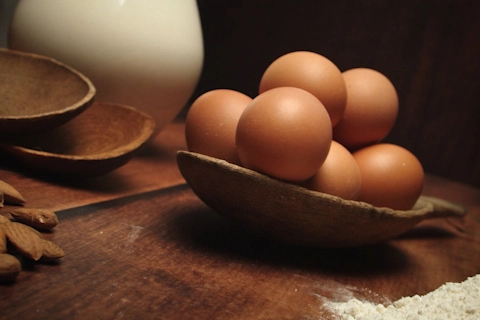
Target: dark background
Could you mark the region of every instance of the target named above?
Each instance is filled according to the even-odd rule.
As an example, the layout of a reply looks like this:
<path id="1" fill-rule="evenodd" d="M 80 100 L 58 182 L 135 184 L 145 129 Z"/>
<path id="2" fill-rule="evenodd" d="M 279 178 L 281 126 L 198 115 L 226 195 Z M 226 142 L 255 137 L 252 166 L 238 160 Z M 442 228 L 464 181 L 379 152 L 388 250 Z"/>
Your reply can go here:
<path id="1" fill-rule="evenodd" d="M 416 0 L 370 0 L 240 1 L 198 0 L 203 27 L 205 48 L 205 61 L 203 74 L 193 99 L 203 92 L 217 88 L 231 88 L 255 97 L 262 73 L 271 62 L 282 54 L 297 50 L 308 50 L 317 52 L 329 58 L 343 71 L 355 67 L 370 67 L 383 73 L 395 84 L 400 100 L 400 111 L 396 125 L 386 140 L 404 146 L 418 156 L 427 172 L 471 184 L 480 187 L 480 115 L 480 2 L 472 0 Z"/>
<path id="2" fill-rule="evenodd" d="M 302 50 L 314 51 L 329 58 L 342 70 L 357 67 L 370 67 L 383 73 L 392 81 L 398 92 L 400 100 L 400 111 L 396 125 L 386 140 L 404 146 L 418 156 L 424 166 L 426 172 L 480 187 L 480 115 L 480 2 L 475 0 L 343 0 L 252 1 L 198 0 L 204 36 L 205 50 L 205 61 L 203 73 L 192 100 L 202 93 L 215 88 L 231 88 L 255 97 L 262 73 L 273 60 L 289 51 Z M 0 28 L 5 30 L 8 20 L 8 14 L 17 0 L 0 0 Z M 0 45 L 4 45 L 6 39 L 3 31 L 0 35 Z"/>

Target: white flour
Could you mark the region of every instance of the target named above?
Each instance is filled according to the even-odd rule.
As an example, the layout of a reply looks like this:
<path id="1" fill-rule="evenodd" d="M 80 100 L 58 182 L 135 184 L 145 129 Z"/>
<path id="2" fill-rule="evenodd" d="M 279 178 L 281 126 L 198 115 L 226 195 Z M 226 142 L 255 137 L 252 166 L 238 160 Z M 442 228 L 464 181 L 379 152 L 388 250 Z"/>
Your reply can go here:
<path id="1" fill-rule="evenodd" d="M 355 298 L 345 302 L 328 302 L 324 306 L 329 308 L 338 315 L 338 319 L 349 320 L 395 320 L 399 319 L 422 320 L 441 320 L 445 319 L 466 320 L 476 320 L 480 319 L 480 274 L 465 280 L 463 283 L 446 283 L 437 289 L 423 296 L 416 295 L 411 297 L 404 297 L 387 306 L 380 304 L 374 304 L 370 302 L 361 301 Z"/>

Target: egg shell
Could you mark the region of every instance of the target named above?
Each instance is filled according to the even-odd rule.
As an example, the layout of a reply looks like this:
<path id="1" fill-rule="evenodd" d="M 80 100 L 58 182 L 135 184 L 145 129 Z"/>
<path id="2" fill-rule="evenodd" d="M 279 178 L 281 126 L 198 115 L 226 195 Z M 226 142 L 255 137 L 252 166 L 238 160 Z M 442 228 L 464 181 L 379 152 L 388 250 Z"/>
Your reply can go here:
<path id="1" fill-rule="evenodd" d="M 259 93 L 262 93 L 273 88 L 285 86 L 297 87 L 305 90 L 311 93 L 319 99 L 328 111 L 333 127 L 339 122 L 345 109 L 346 103 L 346 86 L 340 70 L 331 60 L 317 53 L 308 51 L 294 51 L 286 54 L 278 58 L 271 63 L 264 72 L 260 82 Z"/>
<path id="2" fill-rule="evenodd" d="M 229 89 L 216 89 L 207 92 L 198 97 L 192 104 L 187 114 L 185 122 L 185 135 L 188 150 L 228 161 L 229 163 L 239 164 L 239 160 L 237 154 L 235 146 L 235 138 L 238 121 L 245 108 L 252 100 L 252 98 L 240 92 Z"/>
<path id="3" fill-rule="evenodd" d="M 361 184 L 361 178 L 358 166 L 350 151 L 336 141 L 332 141 L 332 142 L 329 152 L 325 161 L 314 176 L 303 183 L 301 185 L 309 189 L 332 195 L 337 196 L 346 200 L 357 200 L 360 192 Z"/>
<path id="4" fill-rule="evenodd" d="M 406 149 L 397 145 L 385 143 L 381 143 L 363 148 L 353 153 L 353 156 L 359 168 L 362 182 L 358 199 L 378 207 L 386 207 L 398 210 L 407 210 L 411 209 L 422 193 L 424 180 L 424 173 L 422 165 L 415 155 Z"/>
<path id="5" fill-rule="evenodd" d="M 351 150 L 357 149 L 380 141 L 386 137 L 393 127 L 397 118 L 399 103 L 398 96 L 395 88 L 391 81 L 383 74 L 375 70 L 367 68 L 355 68 L 343 72 L 343 75 L 347 90 L 347 98 L 346 107 L 342 118 L 339 123 L 335 126 L 333 134 L 334 139 Z"/>
<path id="6" fill-rule="evenodd" d="M 332 130 L 329 116 L 323 104 L 312 94 L 302 89 L 291 87 L 279 87 L 267 91 L 254 98 L 244 111 L 238 122 L 236 137 L 237 152 L 243 166 L 279 179 L 290 181 L 301 181 L 312 177 L 325 160 L 331 144 Z"/>

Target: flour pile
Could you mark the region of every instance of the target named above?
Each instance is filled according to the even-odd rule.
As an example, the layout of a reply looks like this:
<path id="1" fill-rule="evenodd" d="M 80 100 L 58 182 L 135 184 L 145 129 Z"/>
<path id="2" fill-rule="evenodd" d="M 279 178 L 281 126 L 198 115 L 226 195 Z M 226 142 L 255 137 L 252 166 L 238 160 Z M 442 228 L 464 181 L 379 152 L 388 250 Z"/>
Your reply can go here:
<path id="1" fill-rule="evenodd" d="M 334 302 L 330 302 L 325 305 L 338 315 L 338 319 L 349 320 L 395 320 L 399 319 L 422 320 L 441 320 L 445 319 L 466 320 L 476 320 L 480 319 L 480 274 L 465 280 L 463 283 L 446 283 L 437 289 L 423 296 L 416 295 L 411 297 L 404 297 L 385 307 L 384 305 L 361 301 L 355 298 L 343 303 Z"/>

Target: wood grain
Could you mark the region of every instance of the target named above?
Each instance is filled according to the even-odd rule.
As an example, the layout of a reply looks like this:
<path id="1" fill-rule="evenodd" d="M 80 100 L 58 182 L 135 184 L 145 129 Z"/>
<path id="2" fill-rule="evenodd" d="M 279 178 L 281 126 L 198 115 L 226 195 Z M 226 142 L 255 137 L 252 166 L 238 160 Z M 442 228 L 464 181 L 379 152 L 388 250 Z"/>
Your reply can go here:
<path id="1" fill-rule="evenodd" d="M 151 141 L 128 163 L 119 169 L 102 176 L 89 178 L 70 177 L 66 176 L 61 178 L 39 173 L 31 170 L 8 156 L 8 154 L 0 154 L 0 179 L 16 187 L 25 198 L 27 206 L 44 208 L 54 210 L 60 210 L 97 202 L 132 194 L 154 190 L 184 182 L 174 160 L 177 150 L 185 149 L 184 126 L 183 122 L 174 122 Z"/>
<path id="2" fill-rule="evenodd" d="M 67 210 L 59 212 L 60 224 L 48 238 L 64 248 L 66 255 L 57 265 L 27 265 L 28 271 L 21 272 L 15 284 L 2 287 L 0 291 L 0 319 L 37 319 L 41 318 L 58 319 L 70 318 L 81 319 L 297 319 L 328 319 L 332 315 L 324 303 L 330 301 L 344 301 L 352 297 L 367 298 L 377 302 L 388 302 L 406 295 L 423 294 L 435 289 L 446 281 L 461 281 L 480 272 L 480 222 L 480 214 L 478 203 L 479 190 L 466 187 L 467 196 L 477 204 L 470 207 L 471 219 L 448 223 L 444 218 L 425 222 L 410 232 L 390 242 L 361 248 L 339 249 L 324 249 L 288 247 L 262 238 L 224 219 L 204 205 L 185 184 Z M 445 196 L 449 181 L 434 179 L 437 186 L 443 186 L 437 196 Z M 459 231 L 452 226 L 461 224 L 464 231 Z"/>
<path id="3" fill-rule="evenodd" d="M 205 36 L 205 67 L 196 95 L 212 88 L 229 87 L 254 96 L 263 69 L 279 55 L 292 50 L 311 50 L 323 53 L 344 69 L 362 65 L 378 69 L 391 78 L 399 92 L 402 107 L 398 122 L 388 140 L 404 145 L 420 156 L 428 174 L 424 194 L 459 203 L 470 211 L 464 219 L 437 219 L 423 222 L 406 234 L 385 243 L 361 248 L 335 249 L 295 248 L 269 241 L 223 218 L 201 202 L 185 184 L 174 160 L 176 151 L 185 148 L 184 124 L 178 121 L 166 128 L 140 155 L 118 170 L 98 178 L 74 180 L 68 178 L 60 179 L 34 174 L 0 153 L 0 178 L 18 189 L 31 207 L 43 207 L 57 211 L 61 222 L 47 238 L 62 247 L 67 255 L 57 264 L 34 264 L 24 260 L 24 269 L 14 284 L 0 285 L 0 319 L 331 319 L 332 315 L 326 306 L 327 301 L 345 301 L 352 297 L 366 298 L 376 302 L 387 302 L 406 296 L 430 292 L 449 280 L 459 282 L 480 272 L 480 189 L 478 124 L 479 86 L 479 3 L 472 0 L 412 1 L 376 0 L 372 1 L 288 2 L 231 2 L 198 0 Z"/>
<path id="4" fill-rule="evenodd" d="M 384 244 L 350 249 L 324 249 L 288 247 L 265 239 L 225 219 L 210 209 L 194 195 L 181 176 L 175 162 L 176 150 L 185 148 L 182 122 L 176 122 L 165 129 L 141 155 L 119 169 L 102 177 L 82 180 L 57 180 L 35 175 L 1 158 L 0 176 L 23 193 L 29 206 L 55 209 L 59 218 L 58 226 L 45 237 L 65 249 L 65 256 L 56 264 L 35 264 L 25 259 L 24 268 L 14 283 L 0 286 L 0 319 L 186 319 L 330 319 L 332 314 L 324 304 L 329 301 L 344 301 L 352 297 L 367 298 L 377 302 L 387 302 L 408 295 L 428 293 L 447 281 L 461 281 L 480 272 L 480 189 L 434 176 L 427 176 L 424 193 L 462 204 L 470 211 L 465 219 L 437 219 L 424 222 L 410 232 Z"/>

